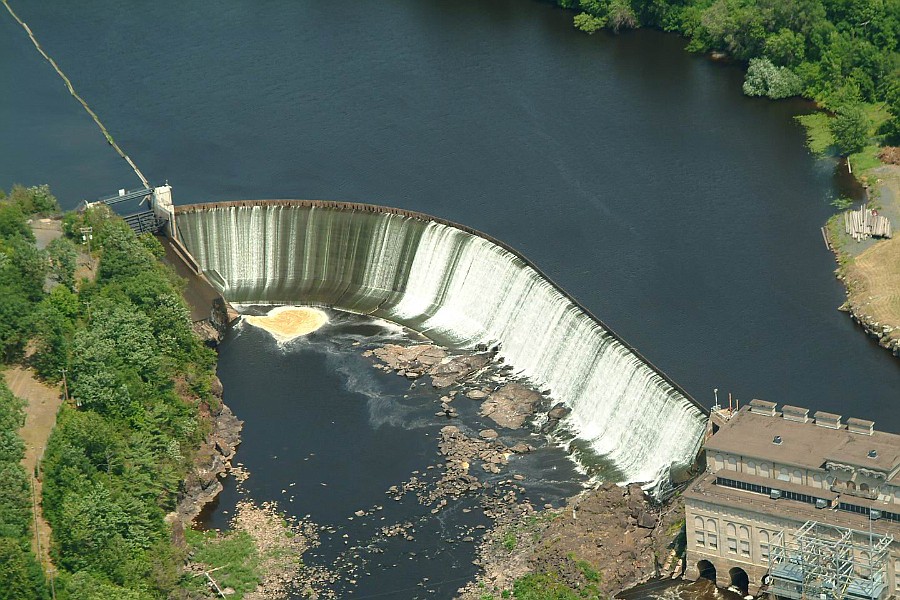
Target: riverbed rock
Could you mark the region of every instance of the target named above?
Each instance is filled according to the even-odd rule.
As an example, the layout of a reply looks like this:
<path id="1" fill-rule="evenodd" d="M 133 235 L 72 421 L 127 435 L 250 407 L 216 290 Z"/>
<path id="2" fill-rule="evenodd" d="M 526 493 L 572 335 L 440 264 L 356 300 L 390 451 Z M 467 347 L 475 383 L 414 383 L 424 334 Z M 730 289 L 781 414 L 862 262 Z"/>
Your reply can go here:
<path id="1" fill-rule="evenodd" d="M 550 507 L 551 518 L 534 519 L 527 513 L 517 514 L 510 511 L 510 504 L 497 503 L 500 519 L 480 544 L 478 563 L 483 570 L 477 581 L 460 590 L 459 599 L 477 600 L 488 594 L 500 595 L 504 589 L 509 589 L 515 579 L 529 572 L 556 572 L 562 582 L 575 589 L 583 589 L 588 582 L 584 565 L 588 565 L 600 575 L 598 586 L 604 597 L 612 597 L 620 591 L 651 578 L 662 565 L 657 565 L 657 557 L 665 557 L 671 553 L 669 546 L 680 529 L 676 525 L 683 517 L 683 503 L 679 498 L 664 506 L 652 504 L 638 484 L 623 487 L 607 483 L 569 499 L 566 506 L 556 509 Z M 515 541 L 511 550 L 508 541 L 512 536 Z M 635 508 L 638 516 L 635 520 L 630 516 Z M 664 574 L 669 576 L 673 562 Z"/>
<path id="2" fill-rule="evenodd" d="M 496 430 L 490 429 L 486 429 L 479 432 L 479 436 L 484 439 L 491 440 L 495 439 L 499 436 Z"/>
<path id="3" fill-rule="evenodd" d="M 559 404 L 552 408 L 548 413 L 548 418 L 551 419 L 560 420 L 564 418 L 571 413 L 571 409 L 561 404 Z"/>
<path id="4" fill-rule="evenodd" d="M 481 405 L 480 414 L 491 419 L 502 427 L 516 429 L 520 427 L 533 415 L 535 410 L 539 405 L 542 398 L 540 394 L 520 383 L 511 383 L 492 393 L 485 402 Z"/>
<path id="5" fill-rule="evenodd" d="M 422 344 L 410 346 L 404 346 L 393 344 L 386 344 L 370 352 L 393 370 L 405 372 L 411 370 L 415 372 L 420 370 L 424 371 L 439 363 L 447 354 L 445 350 L 437 346 L 429 344 Z"/>
<path id="6" fill-rule="evenodd" d="M 446 357 L 438 364 L 429 369 L 428 373 L 431 377 L 433 387 L 440 389 L 456 384 L 464 380 L 477 371 L 485 367 L 490 360 L 490 354 L 461 355 L 450 357 Z"/>
<path id="7" fill-rule="evenodd" d="M 426 374 L 430 375 L 434 388 L 444 388 L 461 382 L 487 365 L 491 357 L 490 353 L 464 354 L 450 356 L 444 348 L 430 344 L 421 344 L 409 346 L 403 346 L 395 344 L 385 344 L 384 346 L 363 352 L 368 356 L 374 356 L 384 363 L 385 370 L 392 370 L 414 381 Z"/>
<path id="8" fill-rule="evenodd" d="M 571 409 L 561 404 L 558 404 L 551 409 L 548 413 L 547 420 L 540 430 L 544 433 L 548 433 L 554 430 L 558 425 L 561 420 L 571 412 Z"/>

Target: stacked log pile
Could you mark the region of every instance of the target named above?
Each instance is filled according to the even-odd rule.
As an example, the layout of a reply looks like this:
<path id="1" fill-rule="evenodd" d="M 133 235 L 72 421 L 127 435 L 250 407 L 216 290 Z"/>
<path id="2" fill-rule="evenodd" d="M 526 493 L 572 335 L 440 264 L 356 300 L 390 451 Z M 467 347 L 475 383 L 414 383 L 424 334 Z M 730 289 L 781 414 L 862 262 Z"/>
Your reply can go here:
<path id="1" fill-rule="evenodd" d="M 877 211 L 868 208 L 867 204 L 864 203 L 857 211 L 849 210 L 844 213 L 845 232 L 857 241 L 861 241 L 870 237 L 879 237 L 888 238 L 892 237 L 891 224 L 888 218 L 878 215 Z"/>

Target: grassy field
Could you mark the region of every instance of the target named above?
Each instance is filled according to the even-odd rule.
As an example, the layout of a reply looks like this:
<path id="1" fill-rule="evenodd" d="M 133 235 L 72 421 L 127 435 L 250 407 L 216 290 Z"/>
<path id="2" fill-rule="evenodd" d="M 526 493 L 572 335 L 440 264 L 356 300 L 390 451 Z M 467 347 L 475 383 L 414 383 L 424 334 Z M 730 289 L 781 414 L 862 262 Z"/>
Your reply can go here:
<path id="1" fill-rule="evenodd" d="M 870 122 L 870 142 L 862 151 L 850 155 L 849 159 L 855 175 L 862 181 L 866 176 L 868 171 L 882 165 L 878 157 L 879 147 L 877 131 L 891 116 L 887 109 L 886 104 L 865 104 L 865 110 Z M 811 114 L 798 116 L 797 121 L 806 129 L 807 144 L 811 151 L 820 156 L 829 156 L 836 157 L 838 153 L 834 146 L 834 141 L 829 126 L 831 118 L 829 114 L 820 111 Z"/>

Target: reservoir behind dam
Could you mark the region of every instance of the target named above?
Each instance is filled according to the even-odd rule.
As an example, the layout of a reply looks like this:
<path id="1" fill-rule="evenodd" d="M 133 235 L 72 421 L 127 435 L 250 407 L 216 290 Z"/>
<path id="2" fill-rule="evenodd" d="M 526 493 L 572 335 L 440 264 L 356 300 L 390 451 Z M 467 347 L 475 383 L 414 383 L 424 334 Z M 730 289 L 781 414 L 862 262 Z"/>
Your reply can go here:
<path id="1" fill-rule="evenodd" d="M 839 192 L 833 164 L 810 157 L 793 116 L 811 110 L 799 101 L 772 102 L 741 96 L 742 70 L 684 52 L 681 38 L 649 31 L 588 36 L 572 30 L 570 13 L 539 2 L 500 0 L 493 2 L 392 0 L 366 6 L 280 1 L 252 9 L 159 3 L 127 7 L 111 1 L 82 6 L 54 0 L 16 7 L 123 147 L 153 182 L 171 181 L 177 204 L 249 198 L 320 198 L 377 203 L 421 211 L 472 226 L 515 247 L 699 400 L 711 403 L 713 386 L 745 400 L 757 397 L 875 420 L 880 429 L 900 431 L 900 414 L 888 409 L 900 382 L 900 366 L 836 310 L 845 296 L 818 231 Z M 13 22 L 0 21 L 4 47 L 0 64 L 17 81 L 2 109 L 15 112 L 11 132 L 0 142 L 1 184 L 49 182 L 67 207 L 137 182 Z"/>

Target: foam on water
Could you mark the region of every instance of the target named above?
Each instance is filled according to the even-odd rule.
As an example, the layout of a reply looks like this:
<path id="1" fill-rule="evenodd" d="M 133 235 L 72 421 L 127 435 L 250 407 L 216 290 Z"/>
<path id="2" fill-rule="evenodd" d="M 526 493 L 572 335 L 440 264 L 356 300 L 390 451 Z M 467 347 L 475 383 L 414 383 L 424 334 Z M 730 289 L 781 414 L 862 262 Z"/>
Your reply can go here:
<path id="1" fill-rule="evenodd" d="M 302 306 L 288 306 L 276 307 L 263 316 L 255 315 L 247 315 L 242 318 L 251 325 L 266 330 L 281 344 L 287 343 L 299 337 L 307 335 L 317 330 L 328 322 L 328 315 L 321 310 L 315 308 Z"/>
<path id="2" fill-rule="evenodd" d="M 500 345 L 500 355 L 512 366 L 572 409 L 567 424 L 599 454 L 608 458 L 628 481 L 661 482 L 673 466 L 689 465 L 698 450 L 705 422 L 704 413 L 679 389 L 512 250 L 470 231 L 444 223 L 372 208 L 263 202 L 234 205 L 199 205 L 181 210 L 176 219 L 182 241 L 231 302 L 246 304 L 298 303 L 331 306 L 396 322 L 434 338 L 468 348 L 481 344 Z"/>

